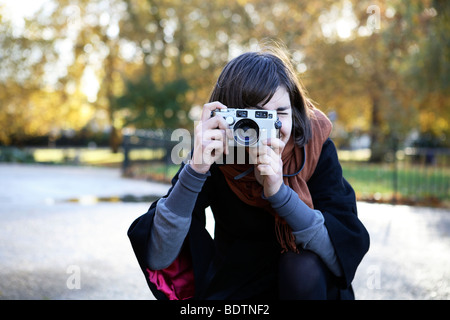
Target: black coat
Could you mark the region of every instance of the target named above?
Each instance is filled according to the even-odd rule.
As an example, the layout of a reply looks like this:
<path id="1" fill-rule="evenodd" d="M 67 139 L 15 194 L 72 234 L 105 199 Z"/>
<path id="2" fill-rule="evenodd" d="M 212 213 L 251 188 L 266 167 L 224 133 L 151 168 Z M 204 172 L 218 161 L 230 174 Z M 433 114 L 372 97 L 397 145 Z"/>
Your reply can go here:
<path id="1" fill-rule="evenodd" d="M 259 208 L 250 206 L 241 201 L 230 189 L 217 165 L 213 165 L 210 170 L 211 174 L 206 181 L 198 197 L 193 213 L 192 222 L 184 244 L 190 250 L 194 272 L 196 299 L 242 299 L 255 297 L 276 298 L 277 284 L 277 263 L 281 249 L 276 239 L 273 216 Z M 355 195 L 353 189 L 343 177 L 334 144 L 329 138 L 324 144 L 316 169 L 308 183 L 315 209 L 322 211 L 329 235 L 335 249 L 343 274 L 342 278 L 336 278 L 335 282 L 341 294 L 341 298 L 354 298 L 351 284 L 358 266 L 369 247 L 369 234 L 357 216 Z M 156 203 L 155 201 L 146 213 L 134 221 L 128 231 L 128 235 L 142 271 L 146 275 L 148 251 L 148 244 Z M 215 234 L 213 240 L 205 228 L 205 216 L 204 211 L 209 205 L 215 217 Z M 157 289 L 146 277 L 148 285 L 157 299 L 166 299 L 165 295 Z M 172 180 L 172 187 L 166 196 L 170 193 L 178 178 L 178 172 Z"/>

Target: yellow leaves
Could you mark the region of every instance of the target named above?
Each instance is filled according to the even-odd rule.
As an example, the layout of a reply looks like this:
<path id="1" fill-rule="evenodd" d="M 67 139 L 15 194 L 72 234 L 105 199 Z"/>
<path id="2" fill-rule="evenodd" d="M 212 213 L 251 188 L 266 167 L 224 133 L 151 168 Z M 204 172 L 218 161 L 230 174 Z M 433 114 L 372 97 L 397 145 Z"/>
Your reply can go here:
<path id="1" fill-rule="evenodd" d="M 236 0 L 236 2 L 242 6 L 243 6 L 248 3 L 253 1 L 245 0 Z"/>
<path id="2" fill-rule="evenodd" d="M 450 98 L 437 93 L 429 94 L 425 100 L 424 105 L 431 105 L 435 108 L 421 108 L 419 115 L 419 120 L 420 128 L 425 132 L 431 132 L 438 136 L 442 134 L 448 133 L 450 130 L 450 111 L 448 106 L 450 105 Z"/>
<path id="3" fill-rule="evenodd" d="M 379 100 L 384 128 L 392 124 L 402 125 L 407 131 L 412 127 L 449 133 L 450 102 L 443 92 L 420 96 L 414 86 L 402 76 L 412 69 L 415 78 L 430 86 L 430 82 L 422 79 L 449 79 L 434 77 L 440 70 L 447 71 L 439 65 L 434 70 L 430 70 L 438 59 L 426 54 L 443 51 L 443 37 L 432 38 L 428 52 L 423 39 L 430 39 L 432 24 L 443 16 L 433 0 L 413 0 L 408 5 L 396 0 L 388 3 L 350 0 L 333 1 L 261 0 L 208 1 L 154 0 L 73 0 L 62 1 L 44 24 L 38 16 L 31 18 L 27 33 L 32 39 L 14 37 L 14 32 L 0 19 L 0 72 L 0 141 L 6 143 L 12 134 L 31 135 L 46 134 L 55 129 L 71 128 L 77 130 L 94 121 L 98 126 L 113 125 L 118 128 L 125 124 L 133 111 L 128 105 L 118 110 L 113 101 L 127 92 L 124 79 L 134 80 L 146 73 L 158 87 L 180 78 L 185 79 L 191 88 L 173 99 L 181 108 L 163 107 L 163 111 L 150 106 L 143 115 L 151 119 L 160 117 L 153 124 L 162 128 L 175 118 L 184 119 L 179 111 L 186 111 L 193 105 L 204 105 L 221 69 L 230 58 L 246 50 L 252 50 L 266 37 L 279 38 L 293 53 L 294 62 L 311 96 L 326 111 L 335 111 L 338 116 L 337 123 L 349 131 L 356 130 L 369 131 L 371 126 L 373 100 Z M 328 24 L 339 28 L 339 22 L 352 22 L 358 20 L 358 25 L 348 25 L 351 36 L 337 37 L 332 42 L 324 36 L 323 27 Z M 371 4 L 380 7 L 381 29 L 376 33 L 368 33 L 364 36 L 359 32 L 362 26 L 367 28 L 370 15 L 367 10 Z M 152 106 L 153 101 L 141 101 L 133 88 L 133 105 Z M 436 34 L 448 34 L 448 26 L 443 23 Z M 42 87 L 48 77 L 55 79 L 45 91 Z M 425 15 L 430 28 L 424 29 L 425 22 L 417 20 Z M 61 65 L 62 60 L 70 61 L 69 65 Z"/>

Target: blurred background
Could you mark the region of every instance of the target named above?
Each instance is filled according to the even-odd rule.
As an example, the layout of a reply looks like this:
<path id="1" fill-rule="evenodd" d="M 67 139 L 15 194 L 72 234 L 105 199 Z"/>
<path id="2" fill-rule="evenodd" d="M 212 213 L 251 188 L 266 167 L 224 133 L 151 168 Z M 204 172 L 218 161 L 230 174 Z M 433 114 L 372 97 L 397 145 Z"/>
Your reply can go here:
<path id="1" fill-rule="evenodd" d="M 444 0 L 380 1 L 273 1 L 121 0 L 0 0 L 0 161 L 57 163 L 120 166 L 127 176 L 166 180 L 174 173 L 167 151 L 171 148 L 170 131 L 176 128 L 192 129 L 201 107 L 208 100 L 211 89 L 225 63 L 242 52 L 257 49 L 261 41 L 274 39 L 286 44 L 300 77 L 310 96 L 334 123 L 333 138 L 339 150 L 346 177 L 353 183 L 360 199 L 385 202 L 420 203 L 436 206 L 448 206 L 449 191 L 450 103 L 449 2 Z"/>
<path id="2" fill-rule="evenodd" d="M 216 78 L 227 61 L 245 51 L 257 49 L 261 40 L 274 39 L 286 44 L 301 79 L 313 100 L 334 122 L 333 138 L 338 147 L 346 176 L 354 185 L 360 199 L 379 201 L 425 202 L 442 206 L 449 196 L 450 48 L 449 1 L 322 1 L 310 2 L 288 1 L 239 1 L 77 0 L 0 1 L 0 140 L 2 161 L 122 165 L 126 175 L 167 180 L 176 169 L 170 167 L 167 150 L 171 148 L 170 129 L 183 128 L 191 130 L 201 107 L 207 101 Z M 138 164 L 143 161 L 154 161 L 152 166 Z"/>
<path id="3" fill-rule="evenodd" d="M 337 146 L 345 177 L 354 187 L 359 202 L 367 212 L 378 212 L 366 217 L 368 223 L 386 223 L 370 229 L 374 245 L 383 244 L 379 257 L 392 250 L 389 259 L 399 255 L 393 239 L 387 243 L 388 235 L 403 229 L 402 249 L 406 257 L 413 257 L 418 246 L 433 257 L 426 261 L 440 266 L 441 272 L 422 271 L 436 279 L 420 278 L 424 285 L 434 285 L 423 295 L 415 288 L 407 298 L 450 298 L 450 257 L 428 250 L 426 239 L 437 245 L 435 248 L 450 249 L 450 2 L 445 0 L 326 0 L 321 1 L 278 0 L 0 0 L 0 215 L 3 228 L 0 236 L 0 298 L 148 298 L 146 288 L 133 287 L 136 282 L 145 287 L 125 235 L 130 222 L 146 210 L 153 198 L 166 194 L 167 183 L 179 167 L 172 161 L 171 152 L 179 140 L 171 135 L 177 127 L 191 132 L 223 66 L 231 59 L 268 41 L 283 42 L 310 97 L 334 122 L 332 137 Z M 108 275 L 96 268 L 109 269 L 120 261 L 129 263 L 120 270 L 111 270 L 119 282 L 133 272 L 135 277 L 122 285 L 136 291 L 123 295 L 117 285 L 93 295 L 68 290 L 79 284 L 67 278 L 81 269 L 83 290 L 89 290 L 93 280 L 108 283 Z M 391 262 L 370 260 L 361 287 L 378 289 L 381 275 L 406 270 Z M 397 286 L 389 295 L 374 296 L 371 290 L 365 297 L 400 298 L 406 291 Z M 51 271 L 46 263 L 36 272 L 28 261 L 46 261 L 58 268 Z M 112 225 L 104 227 L 104 235 L 91 223 Z M 99 254 L 92 251 L 100 238 Z M 49 282 L 48 275 L 57 275 L 58 279 Z M 403 250 L 414 243 L 410 254 Z M 68 261 L 60 262 L 60 257 L 66 255 Z M 415 220 L 421 227 L 411 228 Z M 410 267 L 411 260 L 401 258 Z M 117 196 L 127 194 L 127 201 Z M 384 203 L 367 207 L 368 203 Z"/>

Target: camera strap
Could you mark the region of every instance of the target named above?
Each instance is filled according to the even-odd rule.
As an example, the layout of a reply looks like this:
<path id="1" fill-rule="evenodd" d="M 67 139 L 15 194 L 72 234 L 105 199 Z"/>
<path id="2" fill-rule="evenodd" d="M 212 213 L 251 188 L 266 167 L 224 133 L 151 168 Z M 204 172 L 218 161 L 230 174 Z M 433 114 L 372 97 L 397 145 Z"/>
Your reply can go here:
<path id="1" fill-rule="evenodd" d="M 234 177 L 234 180 L 238 180 L 244 177 L 250 173 L 254 171 L 254 166 L 252 166 L 243 172 Z"/>

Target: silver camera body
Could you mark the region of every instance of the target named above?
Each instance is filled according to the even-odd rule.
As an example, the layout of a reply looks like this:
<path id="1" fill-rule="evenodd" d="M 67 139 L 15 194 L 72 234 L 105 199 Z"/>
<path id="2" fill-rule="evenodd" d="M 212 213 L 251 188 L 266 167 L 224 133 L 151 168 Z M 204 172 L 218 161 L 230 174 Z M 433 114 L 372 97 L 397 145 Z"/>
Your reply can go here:
<path id="1" fill-rule="evenodd" d="M 248 109 L 237 109 L 230 108 L 226 109 L 217 109 L 211 112 L 211 116 L 219 115 L 223 117 L 232 130 L 234 139 L 229 140 L 229 146 L 232 147 L 236 146 L 253 147 L 260 145 L 262 140 L 275 137 L 279 139 L 279 130 L 282 125 L 277 116 L 277 112 L 274 110 Z"/>

